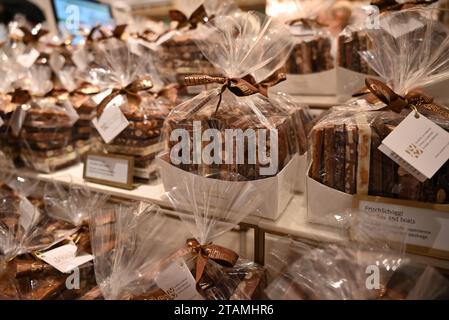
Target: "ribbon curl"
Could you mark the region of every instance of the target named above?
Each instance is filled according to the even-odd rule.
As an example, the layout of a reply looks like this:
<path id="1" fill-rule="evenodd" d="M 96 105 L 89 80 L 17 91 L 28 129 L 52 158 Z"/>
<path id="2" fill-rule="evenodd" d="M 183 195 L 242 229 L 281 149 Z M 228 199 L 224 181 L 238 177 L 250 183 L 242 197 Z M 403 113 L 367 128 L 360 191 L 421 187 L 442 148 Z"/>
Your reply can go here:
<path id="1" fill-rule="evenodd" d="M 186 247 L 191 254 L 196 255 L 196 274 L 195 276 L 196 282 L 199 282 L 203 275 L 205 270 L 205 268 L 209 259 L 223 266 L 228 267 L 233 267 L 239 258 L 238 254 L 231 250 L 220 246 L 212 244 L 202 245 L 195 239 L 188 239 L 186 243 Z"/>
<path id="2" fill-rule="evenodd" d="M 449 109 L 434 103 L 433 98 L 417 91 L 413 91 L 404 96 L 404 97 L 396 93 L 386 84 L 381 81 L 371 78 L 367 78 L 365 81 L 366 86 L 370 93 L 382 102 L 386 104 L 386 107 L 379 110 L 390 110 L 399 114 L 404 108 L 410 108 L 414 109 L 418 112 L 422 112 L 426 113 L 435 114 L 449 120 Z"/>

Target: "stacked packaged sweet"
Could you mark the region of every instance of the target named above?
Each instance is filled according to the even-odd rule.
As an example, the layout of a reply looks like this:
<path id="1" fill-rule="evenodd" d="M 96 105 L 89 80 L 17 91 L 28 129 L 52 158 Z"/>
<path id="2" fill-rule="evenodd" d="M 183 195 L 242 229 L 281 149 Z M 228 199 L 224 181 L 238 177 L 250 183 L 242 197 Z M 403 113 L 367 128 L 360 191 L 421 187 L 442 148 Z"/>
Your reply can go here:
<path id="1" fill-rule="evenodd" d="M 435 219 L 437 214 L 443 215 L 444 207 L 435 204 L 449 204 L 449 186 L 447 182 L 448 164 L 445 160 L 431 173 L 426 169 L 417 169 L 413 159 L 436 140 L 429 141 L 426 135 L 435 130 L 442 130 L 438 135 L 442 136 L 448 129 L 449 112 L 447 108 L 436 103 L 422 91 L 427 86 L 448 78 L 449 62 L 447 51 L 449 44 L 449 30 L 438 22 L 428 18 L 430 10 L 412 9 L 382 16 L 379 29 L 370 30 L 368 34 L 372 41 L 372 49 L 362 53 L 369 65 L 383 78 L 385 82 L 373 79 L 366 79 L 368 95 L 347 105 L 331 109 L 313 128 L 311 134 L 311 161 L 308 176 L 308 209 L 310 218 L 317 221 L 329 212 L 343 212 L 353 206 L 353 196 L 374 196 L 388 198 L 383 200 L 369 200 L 393 203 L 391 199 L 411 200 L 420 202 L 398 201 L 394 210 L 378 209 L 385 214 L 395 213 L 400 206 L 428 208 L 427 214 L 414 214 L 404 209 L 404 217 L 393 220 L 409 230 L 412 244 L 442 249 L 438 256 L 445 256 L 446 244 L 432 241 L 425 243 L 412 231 L 424 229 L 432 234 L 432 239 L 445 231 L 438 229 L 429 230 L 423 225 Z M 385 142 L 406 124 L 412 125 L 412 130 L 401 134 L 402 141 L 413 140 L 404 149 L 404 155 L 397 155 L 402 151 L 398 149 L 392 153 L 385 149 Z M 415 121 L 425 120 L 432 128 L 427 131 Z M 333 199 L 332 206 L 322 203 L 322 196 Z M 416 227 L 409 226 L 412 221 Z"/>
<path id="2" fill-rule="evenodd" d="M 381 241 L 371 237 L 367 223 L 359 229 L 356 225 L 351 226 L 352 231 L 358 233 L 360 242 L 345 242 L 314 247 L 303 243 L 285 239 L 279 240 L 273 247 L 268 258 L 270 264 L 266 267 L 274 272 L 272 280 L 265 291 L 268 298 L 274 300 L 371 300 L 375 299 L 388 300 L 436 300 L 449 298 L 449 280 L 433 267 L 413 261 L 405 256 L 404 251 L 403 239 L 397 238 L 385 238 Z"/>
<path id="3" fill-rule="evenodd" d="M 58 299 L 74 299 L 91 289 L 95 284 L 95 280 L 91 260 L 89 235 L 82 226 L 83 219 L 89 214 L 89 210 L 95 210 L 99 206 L 103 206 L 104 197 L 91 194 L 85 190 L 81 193 L 74 189 L 69 189 L 70 197 L 61 193 L 63 187 L 54 185 L 47 185 L 21 177 L 11 177 L 1 184 L 0 251 L 0 276 L 2 280 L 0 287 L 0 299 L 23 299 L 27 300 Z M 78 277 L 74 277 L 72 282 L 69 277 L 76 271 Z"/>
<path id="4" fill-rule="evenodd" d="M 263 192 L 272 193 L 267 197 L 276 197 L 271 202 L 274 208 L 267 208 L 261 212 L 272 218 L 279 215 L 290 198 L 293 182 L 288 177 L 295 177 L 296 159 L 306 145 L 304 125 L 301 116 L 301 109 L 294 104 L 276 96 L 272 99 L 267 97 L 267 89 L 285 79 L 285 74 L 278 71 L 285 63 L 293 45 L 293 41 L 285 25 L 253 12 L 236 15 L 218 17 L 202 27 L 207 30 L 208 38 L 200 42 L 205 54 L 214 65 L 221 66 L 224 76 L 196 75 L 185 78 L 186 85 L 219 84 L 219 88 L 208 90 L 179 105 L 171 112 L 164 125 L 166 148 L 159 158 L 164 186 L 168 190 L 175 186 L 180 175 L 199 175 L 212 183 L 225 183 L 232 178 L 232 174 L 238 174 L 246 180 L 254 180 Z M 282 193 L 282 200 L 277 198 L 278 193 Z M 282 189 L 277 191 L 269 188 Z"/>
<path id="5" fill-rule="evenodd" d="M 182 180 L 179 184 L 184 184 L 190 192 L 189 196 L 178 189 L 170 190 L 167 195 L 176 210 L 192 209 L 193 215 L 177 214 L 170 218 L 157 206 L 150 203 L 141 203 L 109 207 L 93 213 L 92 222 L 92 246 L 95 257 L 95 266 L 97 282 L 100 290 L 94 289 L 84 299 L 100 298 L 99 291 L 105 299 L 158 300 L 201 300 L 256 299 L 263 289 L 264 269 L 254 263 L 241 258 L 233 251 L 213 243 L 214 239 L 235 227 L 244 216 L 239 213 L 241 206 L 247 206 L 249 210 L 256 210 L 260 199 L 251 186 L 244 183 L 240 185 L 239 192 L 228 204 L 227 208 L 218 208 L 212 205 L 208 207 L 199 207 L 193 194 L 195 189 L 203 190 L 202 197 L 212 201 L 216 192 L 228 192 L 216 186 L 213 190 L 205 189 L 203 185 L 196 180 Z M 112 215 L 113 219 L 103 219 Z M 173 238 L 166 234 L 176 234 Z"/>
<path id="6" fill-rule="evenodd" d="M 228 15 L 239 11 L 233 0 L 220 1 L 214 0 L 201 0 L 183 3 L 179 10 L 171 10 L 169 15 L 171 20 L 176 23 L 176 29 L 165 33 L 157 39 L 158 51 L 162 61 L 160 70 L 161 76 L 170 80 L 170 82 L 177 82 L 182 86 L 184 83 L 184 77 L 189 75 L 196 74 L 221 75 L 220 70 L 206 57 L 197 40 L 207 37 L 204 30 L 200 26 L 214 17 L 222 15 Z M 186 88 L 188 95 L 195 95 L 205 89 L 205 85 L 201 86 Z"/>
<path id="7" fill-rule="evenodd" d="M 97 117 L 98 121 L 96 125 L 98 131 L 98 124 L 103 116 L 108 113 L 111 108 L 119 108 L 124 117 L 125 125 L 111 137 L 103 137 L 102 149 L 108 153 L 130 156 L 134 158 L 134 177 L 149 179 L 156 169 L 152 163 L 155 155 L 161 151 L 163 147 L 160 141 L 161 130 L 165 118 L 177 101 L 177 86 L 163 86 L 155 72 L 155 68 L 151 60 L 131 52 L 126 44 L 121 43 L 114 47 L 110 47 L 102 52 L 102 56 L 98 62 L 99 66 L 90 70 L 90 76 L 100 79 L 100 87 L 111 87 L 103 94 L 99 96 L 104 98 L 98 100 Z"/>
<path id="8" fill-rule="evenodd" d="M 289 74 L 287 81 L 281 84 L 277 88 L 282 91 L 293 94 L 314 94 L 323 95 L 336 94 L 334 56 L 332 52 L 332 39 L 330 34 L 323 25 L 317 21 L 318 14 L 326 10 L 332 6 L 335 0 L 294 0 L 297 9 L 287 15 L 292 19 L 286 22 L 289 26 L 291 32 L 294 36 L 295 42 L 295 46 L 289 58 L 285 67 L 287 75 Z M 326 82 L 326 87 L 322 85 L 324 78 Z"/>

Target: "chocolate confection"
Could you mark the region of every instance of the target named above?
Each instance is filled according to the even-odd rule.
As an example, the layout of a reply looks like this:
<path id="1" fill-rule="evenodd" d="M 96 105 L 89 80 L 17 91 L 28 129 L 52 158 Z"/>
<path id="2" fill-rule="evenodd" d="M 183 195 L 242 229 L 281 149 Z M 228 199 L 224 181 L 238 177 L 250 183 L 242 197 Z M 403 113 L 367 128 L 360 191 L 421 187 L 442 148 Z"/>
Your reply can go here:
<path id="1" fill-rule="evenodd" d="M 411 175 L 400 167 L 391 159 L 378 150 L 379 145 L 400 122 L 407 116 L 410 111 L 405 110 L 398 114 L 391 111 L 364 111 L 357 107 L 348 107 L 334 107 L 313 129 L 311 135 L 311 157 L 312 161 L 309 176 L 315 180 L 327 186 L 349 194 L 362 194 L 444 204 L 449 203 L 449 186 L 447 182 L 449 178 L 449 163 L 447 163 L 435 174 L 433 178 L 421 183 Z M 448 122 L 440 119 L 439 123 L 444 129 L 449 130 Z"/>
<path id="2" fill-rule="evenodd" d="M 290 74 L 307 74 L 320 72 L 332 69 L 334 66 L 334 60 L 331 53 L 331 42 L 330 38 L 319 37 L 315 39 L 298 43 L 294 48 L 286 66 L 286 72 Z"/>
<path id="3" fill-rule="evenodd" d="M 340 35 L 338 39 L 338 49 L 337 60 L 340 67 L 348 69 L 356 72 L 365 74 L 376 75 L 376 73 L 370 68 L 365 60 L 360 56 L 359 52 L 367 51 L 370 47 L 370 40 L 366 33 L 367 32 L 360 31 L 358 32 L 352 32 L 349 34 Z"/>

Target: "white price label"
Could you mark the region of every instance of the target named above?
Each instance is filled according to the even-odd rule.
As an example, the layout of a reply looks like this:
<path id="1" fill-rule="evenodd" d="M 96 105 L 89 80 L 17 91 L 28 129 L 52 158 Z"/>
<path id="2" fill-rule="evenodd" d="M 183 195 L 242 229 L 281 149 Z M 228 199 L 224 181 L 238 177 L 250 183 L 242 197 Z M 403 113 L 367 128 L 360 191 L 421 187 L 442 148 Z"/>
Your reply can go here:
<path id="1" fill-rule="evenodd" d="M 399 125 L 393 132 L 384 139 L 379 149 L 420 181 L 422 182 L 433 177 L 433 176 L 444 164 L 449 158 L 449 133 L 433 122 L 420 114 L 417 118 L 415 112 L 411 112 Z"/>
<path id="2" fill-rule="evenodd" d="M 69 243 L 69 244 L 61 246 L 38 255 L 39 258 L 52 266 L 58 270 L 63 273 L 68 273 L 80 266 L 84 264 L 93 260 L 95 258 L 89 254 L 84 254 L 77 256 L 77 246 L 73 243 Z"/>
<path id="3" fill-rule="evenodd" d="M 184 261 L 180 259 L 172 263 L 162 272 L 156 277 L 155 281 L 159 288 L 160 288 L 175 300 L 203 300 L 203 299 L 196 289 L 196 282 L 191 273 L 189 269 Z"/>
<path id="4" fill-rule="evenodd" d="M 118 96 L 110 102 L 103 112 L 99 119 L 97 118 L 93 119 L 93 124 L 103 139 L 105 143 L 109 143 L 116 137 L 124 130 L 128 127 L 129 123 L 121 110 L 119 106 L 123 104 L 124 100 L 122 96 Z"/>

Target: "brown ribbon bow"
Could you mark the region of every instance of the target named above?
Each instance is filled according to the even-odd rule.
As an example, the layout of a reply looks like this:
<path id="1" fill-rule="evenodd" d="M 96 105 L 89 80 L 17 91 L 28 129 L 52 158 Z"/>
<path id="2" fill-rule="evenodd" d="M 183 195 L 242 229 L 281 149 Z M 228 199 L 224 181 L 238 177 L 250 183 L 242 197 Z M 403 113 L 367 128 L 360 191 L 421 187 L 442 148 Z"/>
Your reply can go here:
<path id="1" fill-rule="evenodd" d="M 387 105 L 383 110 L 390 110 L 399 113 L 406 107 L 412 108 L 419 112 L 434 114 L 438 115 L 447 119 L 449 119 L 449 109 L 438 105 L 433 102 L 433 98 L 416 91 L 412 91 L 403 97 L 394 92 L 387 84 L 375 79 L 369 78 L 365 80 L 367 88 L 371 94 Z"/>
<path id="2" fill-rule="evenodd" d="M 120 89 L 113 89 L 111 93 L 103 99 L 97 108 L 97 117 L 100 117 L 103 112 L 108 104 L 116 97 L 120 95 L 126 95 L 129 105 L 136 106 L 140 105 L 141 99 L 138 93 L 144 91 L 148 91 L 153 87 L 153 83 L 149 78 L 145 77 L 145 78 L 138 79 L 134 81 L 125 87 Z"/>
<path id="3" fill-rule="evenodd" d="M 22 38 L 22 41 L 26 44 L 34 43 L 38 42 L 40 38 L 49 33 L 49 31 L 45 29 L 41 28 L 35 32 L 32 31 L 27 28 L 22 26 L 22 27 L 19 28 L 24 34 Z"/>
<path id="4" fill-rule="evenodd" d="M 108 35 L 108 32 L 103 29 L 101 25 L 97 25 L 92 28 L 86 37 L 86 42 L 88 43 L 92 43 L 95 41 L 93 40 L 99 41 L 114 38 L 121 40 L 124 34 L 127 27 L 127 24 L 121 24 L 123 25 L 118 25 L 113 29 L 112 34 Z M 94 39 L 94 35 L 99 31 L 100 35 L 99 37 Z"/>
<path id="5" fill-rule="evenodd" d="M 11 102 L 18 105 L 23 105 L 28 103 L 31 99 L 31 95 L 28 90 L 17 89 L 9 95 L 11 95 Z"/>
<path id="6" fill-rule="evenodd" d="M 398 11 L 411 8 L 425 6 L 438 2 L 438 0 L 415 0 L 409 1 L 402 3 L 400 3 L 395 0 L 373 0 L 372 2 L 371 0 L 371 5 L 376 6 L 378 7 L 381 13 L 389 11 Z"/>
<path id="7" fill-rule="evenodd" d="M 302 25 L 309 29 L 316 29 L 321 28 L 329 26 L 328 25 L 318 22 L 316 19 L 300 18 L 296 19 L 294 19 L 290 21 L 287 22 L 288 25 L 293 26 Z"/>
<path id="8" fill-rule="evenodd" d="M 238 254 L 231 250 L 217 245 L 212 244 L 202 245 L 195 239 L 188 239 L 186 243 L 186 247 L 191 254 L 196 255 L 196 274 L 195 276 L 196 282 L 199 282 L 205 270 L 208 260 L 210 259 L 221 265 L 227 267 L 233 267 L 239 258 Z"/>
<path id="9" fill-rule="evenodd" d="M 189 25 L 189 29 L 196 29 L 199 23 L 205 23 L 213 18 L 213 16 L 209 17 L 208 16 L 206 11 L 204 5 L 201 5 L 192 13 L 190 17 L 188 17 L 182 12 L 178 10 L 169 10 L 169 16 L 170 20 L 178 22 L 176 29 L 180 30 Z"/>
<path id="10" fill-rule="evenodd" d="M 222 100 L 222 96 L 225 90 L 228 89 L 234 94 L 239 97 L 248 96 L 259 93 L 267 97 L 268 95 L 268 88 L 273 86 L 285 80 L 286 80 L 286 74 L 280 70 L 278 70 L 266 79 L 259 83 L 257 83 L 253 76 L 249 75 L 242 78 L 231 78 L 220 76 L 197 75 L 187 76 L 184 79 L 185 85 L 188 86 L 204 85 L 209 84 L 220 84 L 222 85 L 215 113 L 217 112 Z"/>

